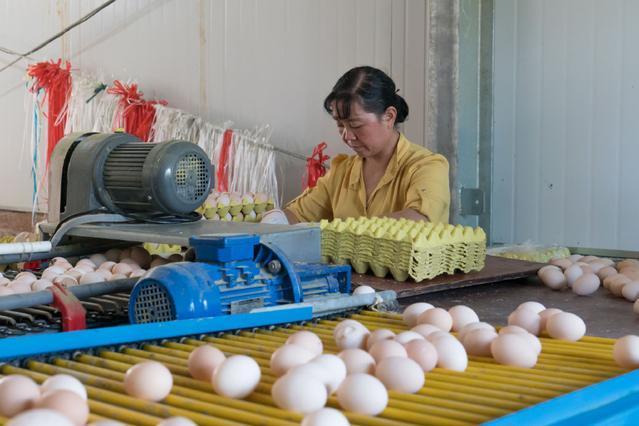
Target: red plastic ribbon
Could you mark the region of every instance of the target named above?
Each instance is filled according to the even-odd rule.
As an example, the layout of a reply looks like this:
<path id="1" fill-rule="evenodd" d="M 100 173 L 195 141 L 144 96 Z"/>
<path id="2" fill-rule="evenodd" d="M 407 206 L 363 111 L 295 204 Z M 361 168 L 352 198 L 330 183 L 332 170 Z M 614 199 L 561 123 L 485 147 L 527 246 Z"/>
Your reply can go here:
<path id="1" fill-rule="evenodd" d="M 71 75 L 70 73 L 71 65 L 67 60 L 62 68 L 62 60 L 60 59 L 56 62 L 52 61 L 46 62 L 42 62 L 29 66 L 27 70 L 28 75 L 35 79 L 35 83 L 30 90 L 35 93 L 42 89 L 45 91 L 45 96 L 42 102 L 47 102 L 47 147 L 46 164 L 48 165 L 49 160 L 54 149 L 59 140 L 64 136 L 64 130 L 67 116 L 65 108 L 66 103 L 71 91 Z"/>
<path id="2" fill-rule="evenodd" d="M 143 100 L 143 93 L 139 91 L 137 84 L 126 85 L 115 79 L 112 87 L 106 90 L 108 93 L 120 96 L 120 103 L 119 120 L 124 126 L 125 131 L 136 136 L 144 141 L 148 141 L 150 136 L 151 129 L 155 116 L 155 104 L 167 105 L 166 100 L 150 101 Z"/>
<path id="3" fill-rule="evenodd" d="M 326 169 L 325 162 L 329 160 L 329 156 L 325 155 L 323 151 L 327 148 L 326 142 L 322 142 L 315 147 L 311 156 L 307 158 L 306 171 L 303 181 L 303 189 L 311 188 L 315 187 L 318 179 L 326 174 Z"/>
<path id="4" fill-rule="evenodd" d="M 232 142 L 233 132 L 231 129 L 227 129 L 223 136 L 223 143 L 220 152 L 216 174 L 217 180 L 217 190 L 220 192 L 224 192 L 228 191 L 228 179 L 229 175 L 228 170 L 228 163 L 230 155 L 231 144 Z"/>

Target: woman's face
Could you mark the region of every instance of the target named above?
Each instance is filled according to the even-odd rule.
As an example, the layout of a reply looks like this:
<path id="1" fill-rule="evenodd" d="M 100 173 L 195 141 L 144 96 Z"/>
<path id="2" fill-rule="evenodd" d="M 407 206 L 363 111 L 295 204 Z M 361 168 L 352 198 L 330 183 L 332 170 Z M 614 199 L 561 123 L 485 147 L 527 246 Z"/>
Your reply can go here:
<path id="1" fill-rule="evenodd" d="M 380 118 L 374 113 L 366 112 L 358 102 L 353 102 L 350 106 L 350 116 L 346 119 L 341 119 L 337 116 L 335 105 L 333 105 L 333 115 L 343 142 L 349 146 L 360 157 L 365 158 L 377 155 L 388 148 L 389 141 L 393 136 L 393 128 L 394 120 L 389 120 L 385 114 Z"/>

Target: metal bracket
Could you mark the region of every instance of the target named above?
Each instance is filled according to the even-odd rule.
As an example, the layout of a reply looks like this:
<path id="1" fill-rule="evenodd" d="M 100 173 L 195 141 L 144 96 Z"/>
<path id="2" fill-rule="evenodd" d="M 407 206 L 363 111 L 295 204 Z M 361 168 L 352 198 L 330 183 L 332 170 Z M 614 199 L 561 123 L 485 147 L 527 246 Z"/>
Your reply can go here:
<path id="1" fill-rule="evenodd" d="M 477 188 L 466 188 L 462 187 L 460 196 L 461 202 L 461 215 L 470 215 L 479 216 L 485 212 L 484 205 L 484 193 L 481 189 Z"/>

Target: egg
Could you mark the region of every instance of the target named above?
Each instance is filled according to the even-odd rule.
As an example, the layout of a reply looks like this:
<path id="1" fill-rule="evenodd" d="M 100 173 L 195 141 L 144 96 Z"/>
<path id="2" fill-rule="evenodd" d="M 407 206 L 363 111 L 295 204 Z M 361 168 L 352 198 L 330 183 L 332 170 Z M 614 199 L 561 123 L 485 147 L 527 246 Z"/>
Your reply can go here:
<path id="1" fill-rule="evenodd" d="M 468 358 L 464 347 L 457 339 L 452 336 L 448 337 L 443 336 L 430 342 L 435 346 L 438 356 L 437 366 L 441 368 L 457 371 L 465 371 L 468 364 Z"/>
<path id="2" fill-rule="evenodd" d="M 452 307 L 448 310 L 453 322 L 452 327 L 452 331 L 459 331 L 465 326 L 469 324 L 479 322 L 479 318 L 475 311 L 467 306 L 463 305 L 457 305 Z"/>
<path id="3" fill-rule="evenodd" d="M 128 278 L 126 275 L 120 274 L 112 274 L 108 281 L 114 281 L 123 279 L 127 279 Z"/>
<path id="4" fill-rule="evenodd" d="M 572 261 L 566 258 L 563 258 L 559 259 L 551 259 L 550 264 L 557 266 L 564 270 L 571 266 L 573 263 Z"/>
<path id="5" fill-rule="evenodd" d="M 572 262 L 576 262 L 583 258 L 585 256 L 578 254 L 573 254 L 567 258 Z"/>
<path id="6" fill-rule="evenodd" d="M 466 334 L 463 341 L 463 345 L 468 355 L 474 356 L 491 357 L 491 343 L 498 335 L 495 331 L 487 329 L 480 328 L 472 330 Z"/>
<path id="7" fill-rule="evenodd" d="M 501 364 L 525 368 L 531 368 L 535 366 L 537 362 L 537 355 L 534 350 L 522 335 L 515 333 L 505 333 L 498 336 L 491 344 L 491 352 L 495 360 Z"/>
<path id="8" fill-rule="evenodd" d="M 470 332 L 477 329 L 485 329 L 495 331 L 495 327 L 485 322 L 479 322 L 473 323 L 467 325 L 461 329 L 458 333 L 458 339 L 463 344 L 466 335 Z"/>
<path id="9" fill-rule="evenodd" d="M 447 332 L 441 331 L 443 330 L 439 330 L 437 331 L 429 334 L 425 339 L 432 343 L 442 338 L 455 338 L 453 335 Z"/>
<path id="10" fill-rule="evenodd" d="M 125 424 L 117 421 L 105 419 L 106 420 L 97 420 L 99 421 L 89 423 L 87 426 L 125 426 Z"/>
<path id="11" fill-rule="evenodd" d="M 373 294 L 376 292 L 375 289 L 369 286 L 365 285 L 360 285 L 353 291 L 353 295 L 368 294 Z"/>
<path id="12" fill-rule="evenodd" d="M 316 356 L 322 354 L 323 350 L 323 345 L 321 340 L 316 334 L 309 331 L 303 330 L 295 333 L 288 337 L 285 344 L 296 344 L 305 348 L 311 352 Z"/>
<path id="13" fill-rule="evenodd" d="M 275 404 L 282 409 L 304 413 L 312 413 L 324 407 L 326 403 L 328 395 L 327 389 L 323 383 L 315 377 L 302 374 L 286 374 L 276 380 L 271 389 L 271 395 Z"/>
<path id="14" fill-rule="evenodd" d="M 528 308 L 522 308 L 516 310 L 509 315 L 508 320 L 508 325 L 516 325 L 523 328 L 531 334 L 538 335 L 540 331 L 541 319 L 538 313 Z"/>
<path id="15" fill-rule="evenodd" d="M 333 331 L 333 337 L 335 338 L 340 329 L 346 326 L 350 326 L 355 327 L 368 332 L 368 329 L 361 323 L 355 320 L 351 319 L 346 319 L 341 321 L 340 321 L 335 327 Z"/>
<path id="16" fill-rule="evenodd" d="M 106 258 L 108 261 L 117 262 L 119 259 L 120 255 L 122 252 L 122 250 L 118 248 L 113 248 L 108 250 L 104 253 L 104 254 Z"/>
<path id="17" fill-rule="evenodd" d="M 22 279 L 18 280 L 15 280 L 7 286 L 13 291 L 14 294 L 20 294 L 29 293 L 31 292 L 31 288 L 32 282 L 27 281 Z"/>
<path id="18" fill-rule="evenodd" d="M 619 275 L 612 276 L 608 278 L 609 282 L 608 286 L 608 290 L 615 296 L 622 296 L 623 288 L 625 285 L 631 282 L 629 278 L 621 274 L 617 274 Z"/>
<path id="19" fill-rule="evenodd" d="M 628 335 L 621 338 L 617 339 L 613 347 L 613 357 L 616 363 L 621 367 L 627 369 L 634 369 L 639 368 L 639 337 L 635 335 Z"/>
<path id="20" fill-rule="evenodd" d="M 639 260 L 635 259 L 625 259 L 623 260 L 618 262 L 616 266 L 617 266 L 617 270 L 625 267 L 630 267 L 634 266 L 635 267 L 639 267 Z"/>
<path id="21" fill-rule="evenodd" d="M 622 293 L 623 297 L 632 302 L 636 301 L 639 297 L 639 281 L 633 281 L 623 286 L 622 291 Z"/>
<path id="22" fill-rule="evenodd" d="M 589 263 L 589 266 L 593 273 L 597 274 L 600 270 L 607 266 L 608 265 L 606 265 L 598 260 L 599 261 L 596 261 Z"/>
<path id="23" fill-rule="evenodd" d="M 136 246 L 131 248 L 131 259 L 137 264 L 141 267 L 146 269 L 150 266 L 151 256 L 147 250 L 140 246 Z"/>
<path id="24" fill-rule="evenodd" d="M 32 272 L 26 271 L 21 271 L 23 272 L 19 272 L 15 277 L 14 280 L 18 280 L 23 278 L 24 277 L 25 277 L 32 282 L 38 279 Z"/>
<path id="25" fill-rule="evenodd" d="M 410 305 L 403 311 L 402 316 L 404 322 L 410 327 L 417 325 L 417 320 L 418 316 L 427 310 L 433 308 L 433 305 L 423 302 L 419 302 Z"/>
<path id="26" fill-rule="evenodd" d="M 453 325 L 453 320 L 450 314 L 445 310 L 441 308 L 433 308 L 425 311 L 418 316 L 417 322 L 420 324 L 430 324 L 435 326 L 446 332 L 450 331 Z"/>
<path id="27" fill-rule="evenodd" d="M 589 273 L 584 273 L 575 281 L 572 287 L 573 293 L 584 296 L 585 295 L 589 295 L 593 293 L 598 289 L 600 285 L 600 281 L 596 274 Z"/>
<path id="28" fill-rule="evenodd" d="M 410 330 L 422 335 L 422 336 L 426 338 L 432 333 L 437 331 L 441 331 L 439 328 L 431 324 L 419 324 L 414 327 Z"/>
<path id="29" fill-rule="evenodd" d="M 419 339 L 424 339 L 424 336 L 416 332 L 412 331 L 405 331 L 400 333 L 396 336 L 394 340 L 399 343 L 403 345 L 407 343 L 412 340 Z"/>
<path id="30" fill-rule="evenodd" d="M 541 274 L 540 278 L 543 284 L 550 288 L 554 290 L 559 290 L 567 286 L 567 282 L 564 274 L 561 270 L 555 269 L 548 269 Z"/>
<path id="31" fill-rule="evenodd" d="M 346 367 L 348 375 L 360 373 L 369 374 L 373 374 L 376 363 L 374 358 L 367 352 L 361 349 L 347 349 L 342 351 L 338 354 L 339 358 L 343 361 Z"/>
<path id="32" fill-rule="evenodd" d="M 508 326 L 500 329 L 499 331 L 499 335 L 508 334 L 518 334 L 526 340 L 537 355 L 541 352 L 542 348 L 540 340 L 534 335 L 522 328 L 517 326 Z"/>
<path id="33" fill-rule="evenodd" d="M 7 417 L 12 417 L 21 412 L 29 408 L 40 396 L 40 390 L 37 384 L 29 377 L 20 375 L 9 375 L 0 379 L 0 415 Z"/>
<path id="34" fill-rule="evenodd" d="M 168 368 L 159 362 L 153 361 L 146 361 L 137 364 L 129 368 L 126 373 L 124 379 L 124 386 L 127 394 L 140 399 L 156 402 L 162 400 L 168 396 L 173 386 L 173 378 Z"/>
<path id="35" fill-rule="evenodd" d="M 203 345 L 193 350 L 189 355 L 187 365 L 190 374 L 195 379 L 209 382 L 211 381 L 215 370 L 226 358 L 225 354 L 218 349 L 210 345 Z"/>
<path id="36" fill-rule="evenodd" d="M 608 266 L 601 269 L 597 272 L 597 276 L 603 281 L 608 277 L 614 275 L 618 273 L 616 269 L 614 267 Z"/>
<path id="37" fill-rule="evenodd" d="M 600 260 L 599 259 L 599 257 L 590 255 L 589 255 L 581 258 L 580 261 L 585 263 L 589 263 Z"/>
<path id="38" fill-rule="evenodd" d="M 373 345 L 369 351 L 369 354 L 374 358 L 376 363 L 379 363 L 383 359 L 389 357 L 407 357 L 407 353 L 403 345 L 395 341 L 391 340 L 382 340 L 377 342 Z"/>
<path id="39" fill-rule="evenodd" d="M 543 311 L 539 313 L 541 321 L 540 322 L 540 330 L 541 332 L 546 331 L 546 324 L 549 317 L 555 314 L 563 311 L 559 309 L 553 308 L 548 308 Z"/>
<path id="40" fill-rule="evenodd" d="M 61 267 L 55 266 L 50 266 L 43 271 L 43 274 L 52 273 L 50 274 L 58 275 L 63 274 L 67 269 Z"/>
<path id="41" fill-rule="evenodd" d="M 410 358 L 400 357 L 389 357 L 384 359 L 376 366 L 375 375 L 384 385 L 387 389 L 405 393 L 415 393 L 423 387 L 425 380 L 423 371 L 419 364 Z"/>
<path id="42" fill-rule="evenodd" d="M 0 286 L 6 286 L 11 283 L 11 280 L 5 277 L 0 277 Z"/>
<path id="43" fill-rule="evenodd" d="M 388 403 L 388 393 L 382 382 L 374 376 L 359 373 L 347 376 L 337 392 L 338 403 L 344 410 L 367 415 L 375 416 L 381 413 L 386 407 Z"/>
<path id="44" fill-rule="evenodd" d="M 315 357 L 315 354 L 304 347 L 294 344 L 286 344 L 272 353 L 270 360 L 270 367 L 273 374 L 277 376 L 281 376 L 287 372 L 287 371 L 295 366 L 309 362 Z"/>
<path id="45" fill-rule="evenodd" d="M 100 264 L 100 266 L 96 269 L 101 270 L 105 270 L 111 272 L 112 268 L 118 263 L 111 261 L 109 261 L 108 260 Z"/>
<path id="46" fill-rule="evenodd" d="M 67 374 L 57 374 L 46 379 L 42 384 L 40 390 L 43 395 L 53 391 L 62 390 L 67 390 L 75 393 L 83 399 L 87 401 L 87 391 L 83 384 L 76 378 Z"/>
<path id="47" fill-rule="evenodd" d="M 87 273 L 86 273 L 80 278 L 79 283 L 81 285 L 95 283 L 104 282 L 105 280 L 104 276 L 101 273 L 97 272 L 89 272 Z"/>
<path id="48" fill-rule="evenodd" d="M 80 426 L 86 424 L 89 414 L 89 408 L 87 402 L 75 392 L 67 389 L 58 389 L 45 394 L 36 402 L 35 407 L 37 408 L 54 410 L 61 413 L 71 420 L 74 425 Z"/>
<path id="49" fill-rule="evenodd" d="M 594 273 L 594 272 L 590 265 L 586 263 L 581 262 L 577 262 L 576 265 L 580 266 L 580 267 L 584 273 Z"/>
<path id="50" fill-rule="evenodd" d="M 350 426 L 348 419 L 339 410 L 332 408 L 324 408 L 306 415 L 302 421 L 301 426 Z"/>
<path id="51" fill-rule="evenodd" d="M 8 426 L 34 426 L 38 425 L 55 426 L 73 426 L 74 424 L 71 420 L 59 412 L 49 409 L 31 409 L 20 414 L 10 419 L 6 424 Z"/>
<path id="52" fill-rule="evenodd" d="M 384 340 L 394 340 L 396 335 L 393 331 L 386 329 L 378 329 L 371 332 L 367 339 L 366 344 L 366 349 L 369 350 L 377 341 Z"/>
<path id="53" fill-rule="evenodd" d="M 94 270 L 97 268 L 97 265 L 89 259 L 85 258 L 78 261 L 75 266 L 76 268 L 81 266 L 84 267 Z"/>
<path id="54" fill-rule="evenodd" d="M 82 276 L 83 276 L 85 272 L 74 268 L 66 271 L 64 275 L 70 276 L 72 277 L 77 281 L 79 281 Z"/>
<path id="55" fill-rule="evenodd" d="M 90 268 L 88 265 L 82 264 L 84 265 L 77 265 L 72 269 L 78 271 L 83 275 L 87 273 L 94 272 L 94 269 Z M 68 274 L 69 272 L 70 271 L 65 272 Z"/>
<path id="56" fill-rule="evenodd" d="M 405 346 L 408 357 L 418 364 L 424 372 L 430 371 L 436 367 L 438 358 L 437 351 L 434 345 L 430 342 L 426 340 L 410 340 Z"/>
<path id="57" fill-rule="evenodd" d="M 578 278 L 582 276 L 584 272 L 580 266 L 575 264 L 571 266 L 564 271 L 564 273 L 568 287 L 572 287 L 574 283 Z"/>
<path id="58" fill-rule="evenodd" d="M 103 263 L 107 261 L 106 255 L 99 253 L 98 254 L 94 254 L 89 257 L 88 260 L 89 260 L 94 264 L 96 268 L 99 268 Z"/>
<path id="59" fill-rule="evenodd" d="M 582 338 L 586 332 L 586 326 L 581 318 L 574 314 L 566 312 L 561 312 L 553 315 L 547 320 L 546 326 L 548 334 L 553 338 L 571 341 L 576 341 Z"/>
<path id="60" fill-rule="evenodd" d="M 251 394 L 257 386 L 261 377 L 261 372 L 258 364 L 253 358 L 243 355 L 234 355 L 224 360 L 215 370 L 212 381 L 214 390 L 219 394 L 230 398 L 241 399 Z"/>
<path id="61" fill-rule="evenodd" d="M 339 349 L 364 348 L 366 345 L 366 341 L 370 333 L 367 329 L 363 329 L 354 325 L 345 325 L 336 330 L 335 341 Z"/>
<path id="62" fill-rule="evenodd" d="M 347 368 L 345 363 L 341 358 L 336 355 L 330 354 L 322 354 L 313 359 L 309 364 L 315 364 L 320 366 L 325 370 L 326 374 L 323 381 L 327 389 L 329 395 L 337 390 L 347 375 Z"/>
<path id="63" fill-rule="evenodd" d="M 526 308 L 531 310 L 538 314 L 540 312 L 547 308 L 542 304 L 540 302 L 534 301 L 528 301 L 518 305 L 517 309 L 524 308 Z"/>
<path id="64" fill-rule="evenodd" d="M 47 288 L 52 286 L 54 284 L 50 281 L 41 279 L 32 283 L 30 287 L 33 292 L 45 290 Z"/>
<path id="65" fill-rule="evenodd" d="M 181 262 L 184 260 L 182 255 L 179 253 L 174 253 L 168 256 L 167 260 L 172 263 L 175 262 Z"/>
<path id="66" fill-rule="evenodd" d="M 0 296 L 4 296 L 11 295 L 15 294 L 13 290 L 10 287 L 6 286 L 1 286 L 0 289 Z"/>
<path id="67" fill-rule="evenodd" d="M 71 287 L 79 285 L 78 280 L 77 280 L 73 277 L 69 275 L 64 274 L 56 277 L 53 281 L 54 284 L 58 284 L 63 286 L 66 287 Z"/>
<path id="68" fill-rule="evenodd" d="M 191 420 L 185 417 L 179 416 L 175 416 L 177 417 L 173 417 L 165 419 L 156 425 L 157 426 L 197 426 L 197 424 Z"/>
<path id="69" fill-rule="evenodd" d="M 546 273 L 544 272 L 551 269 L 561 272 L 562 270 L 558 266 L 554 265 L 547 265 L 542 267 L 537 271 L 537 275 L 541 280 L 542 275 Z"/>
<path id="70" fill-rule="evenodd" d="M 121 251 L 119 255 L 117 260 L 118 262 L 122 262 L 123 259 L 131 258 L 131 248 L 129 247 L 122 250 Z M 110 260 L 112 259 L 107 259 Z"/>

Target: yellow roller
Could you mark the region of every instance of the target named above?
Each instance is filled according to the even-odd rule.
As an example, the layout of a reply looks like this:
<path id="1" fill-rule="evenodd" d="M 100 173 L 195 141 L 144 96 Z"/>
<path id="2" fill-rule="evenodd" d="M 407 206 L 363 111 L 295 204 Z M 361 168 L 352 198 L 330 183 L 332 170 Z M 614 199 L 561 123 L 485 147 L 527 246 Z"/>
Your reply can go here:
<path id="1" fill-rule="evenodd" d="M 184 416 L 202 425 L 298 425 L 304 415 L 277 408 L 271 396 L 271 387 L 277 378 L 270 370 L 269 363 L 272 353 L 285 343 L 290 335 L 301 330 L 313 331 L 322 339 L 325 353 L 339 353 L 332 336 L 334 328 L 343 318 L 335 318 L 304 325 L 247 331 L 164 342 L 160 344 L 145 344 L 140 347 L 125 347 L 118 351 L 101 350 L 96 354 L 78 353 L 71 360 L 55 356 L 47 362 L 27 360 L 21 368 L 6 364 L 0 368 L 1 374 L 25 374 L 40 383 L 53 374 L 71 374 L 84 383 L 87 389 L 92 421 L 108 418 L 131 424 L 154 425 L 166 417 Z M 344 413 L 353 425 L 372 426 L 402 426 L 427 424 L 464 425 L 484 422 L 624 373 L 612 360 L 613 339 L 585 337 L 580 342 L 566 342 L 541 336 L 542 350 L 535 368 L 525 369 L 501 365 L 487 357 L 470 357 L 467 371 L 459 372 L 437 368 L 426 374 L 425 386 L 413 395 L 390 391 L 388 407 L 377 417 L 348 412 Z M 262 378 L 256 390 L 244 400 L 234 400 L 215 394 L 210 383 L 192 379 L 188 373 L 187 362 L 190 352 L 200 345 L 215 345 L 228 355 L 243 354 L 253 357 L 261 368 Z M 173 374 L 174 384 L 171 394 L 161 402 L 146 402 L 126 395 L 123 385 L 124 373 L 134 364 L 150 360 L 162 362 Z M 372 330 L 386 328 L 398 333 L 407 330 L 399 314 L 363 311 L 350 316 Z M 340 408 L 336 397 L 331 395 L 326 406 Z M 6 419 L 0 419 L 2 425 Z"/>

